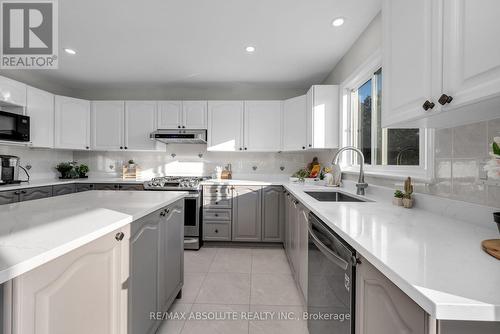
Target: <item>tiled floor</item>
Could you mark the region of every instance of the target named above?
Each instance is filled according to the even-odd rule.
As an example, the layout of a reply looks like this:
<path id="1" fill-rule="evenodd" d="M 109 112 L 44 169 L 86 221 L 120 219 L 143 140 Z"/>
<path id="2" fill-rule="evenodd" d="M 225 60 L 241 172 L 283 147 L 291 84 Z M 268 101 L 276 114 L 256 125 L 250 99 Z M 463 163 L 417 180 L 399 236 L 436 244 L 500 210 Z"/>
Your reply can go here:
<path id="1" fill-rule="evenodd" d="M 158 332 L 160 334 L 225 334 L 258 334 L 262 333 L 277 334 L 307 334 L 307 324 L 303 320 L 277 319 L 285 315 L 291 318 L 299 318 L 303 311 L 302 301 L 295 284 L 283 249 L 273 248 L 203 248 L 198 251 L 185 251 L 185 273 L 182 299 L 176 301 L 170 311 L 185 312 L 187 318 L 196 316 L 197 312 L 203 312 L 207 316 L 215 315 L 226 320 L 203 320 L 189 319 L 164 321 Z M 232 320 L 227 319 L 231 314 Z"/>

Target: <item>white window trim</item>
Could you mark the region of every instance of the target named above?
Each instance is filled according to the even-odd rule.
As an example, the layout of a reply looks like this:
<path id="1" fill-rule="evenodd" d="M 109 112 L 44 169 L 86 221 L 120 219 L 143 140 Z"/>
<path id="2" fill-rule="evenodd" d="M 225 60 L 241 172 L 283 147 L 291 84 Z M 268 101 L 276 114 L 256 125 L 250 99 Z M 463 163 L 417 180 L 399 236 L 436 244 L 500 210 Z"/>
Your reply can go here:
<path id="1" fill-rule="evenodd" d="M 372 165 L 365 165 L 365 174 L 371 176 L 400 180 L 410 176 L 418 181 L 431 182 L 434 177 L 434 129 L 421 129 L 420 142 L 420 166 L 394 166 Z M 345 80 L 340 86 L 340 92 L 341 96 L 340 101 L 340 127 L 341 125 L 340 138 L 341 146 L 351 146 L 351 132 L 349 115 L 352 107 L 351 102 L 351 93 L 353 88 L 360 86 L 373 77 L 373 75 L 381 66 L 383 74 L 382 57 L 382 52 L 379 48 Z M 345 152 L 340 162 L 343 172 L 359 174 L 359 165 L 355 165 L 355 155 L 351 152 Z"/>

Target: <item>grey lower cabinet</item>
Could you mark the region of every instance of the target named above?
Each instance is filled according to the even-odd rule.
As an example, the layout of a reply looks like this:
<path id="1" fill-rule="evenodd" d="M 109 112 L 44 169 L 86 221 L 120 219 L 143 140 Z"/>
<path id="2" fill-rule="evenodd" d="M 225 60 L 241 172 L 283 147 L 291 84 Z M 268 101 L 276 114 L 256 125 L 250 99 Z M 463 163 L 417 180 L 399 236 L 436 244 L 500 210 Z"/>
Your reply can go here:
<path id="1" fill-rule="evenodd" d="M 285 226 L 285 238 L 284 242 L 285 250 L 292 272 L 292 274 L 299 289 L 302 294 L 303 300 L 307 301 L 308 267 L 308 220 L 309 210 L 292 196 L 290 193 L 285 193 L 285 215 L 286 219 Z"/>
<path id="2" fill-rule="evenodd" d="M 14 191 L 4 191 L 0 192 L 0 205 L 7 204 L 15 203 L 19 201 L 20 190 L 16 190 Z"/>
<path id="3" fill-rule="evenodd" d="M 84 183 L 77 183 L 76 186 L 76 192 L 81 192 L 94 190 L 95 189 L 95 185 L 94 184 Z"/>
<path id="4" fill-rule="evenodd" d="M 52 187 L 52 195 L 54 196 L 58 196 L 73 193 L 76 191 L 76 187 L 74 183 L 72 184 L 70 184 L 56 185 Z"/>
<path id="5" fill-rule="evenodd" d="M 128 284 L 129 304 L 129 312 L 128 323 L 129 333 L 139 333 L 150 334 L 155 333 L 161 322 L 150 319 L 150 312 L 166 312 L 182 288 L 183 282 L 183 237 L 184 215 L 184 200 L 180 200 L 131 224 L 130 253 L 130 276 Z"/>
<path id="6" fill-rule="evenodd" d="M 357 266 L 356 275 L 356 305 L 355 332 L 359 334 L 413 333 L 418 334 L 426 334 L 429 332 L 427 326 L 428 317 L 424 310 L 421 308 L 386 277 L 365 259 L 361 259 L 361 263 Z"/>
<path id="7" fill-rule="evenodd" d="M 168 309 L 178 294 L 182 287 L 184 279 L 184 201 L 178 201 L 164 210 L 164 215 L 160 224 L 160 251 L 158 268 L 159 274 L 158 288 L 159 292 L 158 309 L 164 311 Z"/>
<path id="8" fill-rule="evenodd" d="M 26 201 L 38 199 L 47 198 L 52 196 L 52 186 L 47 186 L 45 187 L 41 187 L 24 189 L 20 190 L 19 200 L 22 201 Z"/>
<path id="9" fill-rule="evenodd" d="M 283 242 L 284 224 L 284 218 L 285 208 L 283 187 L 279 186 L 271 186 L 267 187 L 264 187 L 262 191 L 262 241 L 271 242 Z"/>
<path id="10" fill-rule="evenodd" d="M 262 190 L 262 186 L 235 186 L 233 190 L 232 224 L 232 241 L 261 241 L 261 231 L 262 217 L 261 212 Z"/>

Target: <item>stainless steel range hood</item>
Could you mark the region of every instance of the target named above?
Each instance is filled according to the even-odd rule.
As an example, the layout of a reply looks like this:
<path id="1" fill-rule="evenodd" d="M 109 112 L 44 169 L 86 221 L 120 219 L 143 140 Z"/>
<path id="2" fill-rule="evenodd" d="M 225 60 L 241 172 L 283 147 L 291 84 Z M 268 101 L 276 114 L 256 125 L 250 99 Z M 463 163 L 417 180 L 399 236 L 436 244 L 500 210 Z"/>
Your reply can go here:
<path id="1" fill-rule="evenodd" d="M 150 138 L 166 144 L 206 144 L 207 134 L 207 130 L 201 129 L 159 129 L 150 134 Z"/>

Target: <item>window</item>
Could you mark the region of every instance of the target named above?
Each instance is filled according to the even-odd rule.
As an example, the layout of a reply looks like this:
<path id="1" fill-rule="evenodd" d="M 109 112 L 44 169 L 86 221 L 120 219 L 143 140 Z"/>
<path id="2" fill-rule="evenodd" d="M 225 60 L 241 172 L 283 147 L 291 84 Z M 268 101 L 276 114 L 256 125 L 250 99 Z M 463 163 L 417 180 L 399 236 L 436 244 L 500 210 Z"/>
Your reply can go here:
<path id="1" fill-rule="evenodd" d="M 382 129 L 381 124 L 382 76 L 382 69 L 380 68 L 366 81 L 358 87 L 351 90 L 351 143 L 362 151 L 365 157 L 365 163 L 371 165 L 419 166 L 420 162 L 420 129 Z"/>
<path id="2" fill-rule="evenodd" d="M 382 105 L 383 93 L 382 86 L 383 70 L 381 66 L 381 60 L 380 51 L 373 56 L 341 85 L 342 99 L 342 115 L 341 124 L 343 128 L 342 146 L 355 146 L 363 152 L 365 158 L 366 170 L 369 173 L 400 177 L 409 175 L 415 177 L 429 179 L 433 176 L 430 166 L 432 156 L 427 156 L 426 151 L 433 151 L 428 146 L 432 144 L 432 130 L 414 128 L 402 129 L 390 129 L 382 128 Z M 356 154 L 346 153 L 341 160 L 344 170 L 357 172 L 358 158 Z"/>

